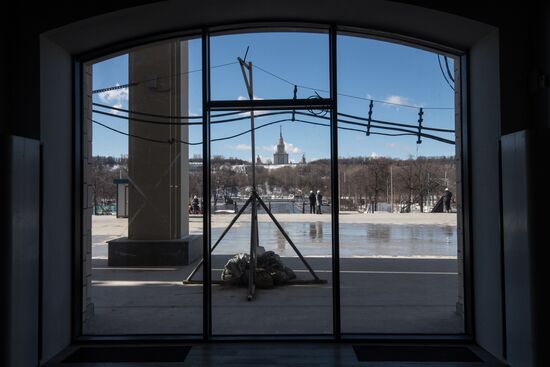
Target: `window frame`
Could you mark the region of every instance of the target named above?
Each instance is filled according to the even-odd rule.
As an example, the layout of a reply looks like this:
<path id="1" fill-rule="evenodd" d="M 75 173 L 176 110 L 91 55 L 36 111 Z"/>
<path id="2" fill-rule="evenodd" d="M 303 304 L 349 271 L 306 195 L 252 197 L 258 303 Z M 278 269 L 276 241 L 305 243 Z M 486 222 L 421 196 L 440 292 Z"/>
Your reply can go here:
<path id="1" fill-rule="evenodd" d="M 471 233 L 470 149 L 469 145 L 467 79 L 467 54 L 462 50 L 400 34 L 336 24 L 301 22 L 256 22 L 252 23 L 237 23 L 190 29 L 135 38 L 90 51 L 73 57 L 73 97 L 74 126 L 73 143 L 73 225 L 72 308 L 72 338 L 78 342 L 96 342 L 102 340 L 127 340 L 157 342 L 191 340 L 195 341 L 222 340 L 262 340 L 275 341 L 279 340 L 378 341 L 387 342 L 420 341 L 441 342 L 474 341 L 473 291 Z M 279 335 L 238 335 L 223 337 L 212 337 L 211 276 L 211 265 L 209 253 L 211 239 L 210 210 L 206 206 L 203 218 L 203 298 L 202 306 L 203 322 L 203 335 L 191 334 L 106 335 L 83 335 L 82 325 L 83 319 L 83 246 L 85 234 L 82 230 L 84 217 L 82 208 L 88 194 L 83 189 L 84 166 L 83 161 L 83 132 L 86 125 L 85 118 L 82 114 L 85 97 L 82 92 L 83 65 L 125 53 L 129 49 L 157 42 L 181 38 L 202 39 L 202 89 L 203 119 L 206 123 L 202 125 L 203 143 L 203 193 L 210 193 L 210 129 L 209 112 L 218 105 L 220 109 L 225 101 L 210 101 L 210 37 L 226 33 L 275 32 L 280 30 L 307 32 L 316 31 L 329 33 L 329 69 L 330 95 L 328 101 L 331 112 L 330 143 L 331 153 L 331 197 L 338 197 L 338 147 L 337 114 L 338 109 L 337 68 L 337 39 L 339 35 L 349 35 L 379 40 L 440 53 L 453 58 L 460 71 L 456 85 L 457 90 L 455 108 L 457 126 L 460 130 L 458 150 L 460 165 L 462 197 L 460 203 L 462 209 L 458 214 L 463 227 L 457 229 L 458 243 L 462 242 L 463 250 L 464 334 L 353 334 L 341 332 L 339 230 L 339 200 L 335 200 L 332 206 L 332 252 L 333 334 L 326 336 L 305 334 Z M 266 104 L 266 102 L 244 101 L 251 108 Z"/>

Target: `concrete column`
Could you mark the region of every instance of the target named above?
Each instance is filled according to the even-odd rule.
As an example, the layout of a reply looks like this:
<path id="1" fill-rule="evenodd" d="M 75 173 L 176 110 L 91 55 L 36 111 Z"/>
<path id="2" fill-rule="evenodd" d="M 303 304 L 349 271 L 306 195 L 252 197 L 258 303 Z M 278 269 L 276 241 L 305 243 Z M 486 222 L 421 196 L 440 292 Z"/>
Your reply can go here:
<path id="1" fill-rule="evenodd" d="M 179 239 L 188 234 L 188 146 L 178 143 L 158 143 L 135 138 L 129 138 L 129 215 L 128 236 L 129 240 L 168 240 Z M 129 90 L 129 109 L 133 111 L 172 116 L 188 114 L 188 56 L 187 41 L 175 41 L 155 45 L 150 45 L 131 51 L 128 58 L 129 72 L 129 82 L 141 82 Z M 158 119 L 131 113 L 130 117 L 129 130 L 130 134 L 166 142 L 188 139 L 188 126 L 148 124 L 134 119 L 147 119 L 161 121 L 171 121 L 167 119 Z M 173 122 L 182 121 L 173 118 Z"/>
<path id="2" fill-rule="evenodd" d="M 136 83 L 129 91 L 129 109 L 131 110 L 128 130 L 130 134 L 128 155 L 128 237 L 109 241 L 109 254 L 108 265 L 113 266 L 168 266 L 187 265 L 201 256 L 201 236 L 189 236 L 189 219 L 188 215 L 189 187 L 188 145 L 182 143 L 188 141 L 188 126 L 144 122 L 138 120 L 150 120 L 160 122 L 186 122 L 174 116 L 188 115 L 188 42 L 179 40 L 146 46 L 131 50 L 128 55 L 129 83 Z M 141 115 L 137 112 L 173 117 L 171 118 L 160 118 L 152 116 Z"/>

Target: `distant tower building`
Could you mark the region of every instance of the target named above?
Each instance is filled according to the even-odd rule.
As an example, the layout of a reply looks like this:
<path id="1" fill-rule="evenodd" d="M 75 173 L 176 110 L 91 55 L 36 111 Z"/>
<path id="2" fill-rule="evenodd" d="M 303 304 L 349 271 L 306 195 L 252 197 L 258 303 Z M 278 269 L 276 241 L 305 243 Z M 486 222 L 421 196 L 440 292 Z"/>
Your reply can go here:
<path id="1" fill-rule="evenodd" d="M 259 155 L 258 154 L 256 164 L 259 165 L 263 165 L 263 163 Z"/>
<path id="2" fill-rule="evenodd" d="M 288 154 L 285 150 L 285 146 L 282 134 L 282 127 L 280 127 L 280 136 L 279 141 L 277 145 L 277 149 L 275 153 L 274 154 L 273 164 L 287 164 L 289 163 L 289 159 Z"/>
<path id="3" fill-rule="evenodd" d="M 306 164 L 306 161 L 305 154 L 302 155 L 301 164 Z"/>

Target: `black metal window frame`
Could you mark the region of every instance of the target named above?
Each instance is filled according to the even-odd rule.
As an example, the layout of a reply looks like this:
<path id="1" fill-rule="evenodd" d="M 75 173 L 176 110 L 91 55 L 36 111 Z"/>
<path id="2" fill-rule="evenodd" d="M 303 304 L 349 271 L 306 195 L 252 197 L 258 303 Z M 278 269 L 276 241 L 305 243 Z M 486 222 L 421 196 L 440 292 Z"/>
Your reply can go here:
<path id="1" fill-rule="evenodd" d="M 73 58 L 74 116 L 75 120 L 73 136 L 74 153 L 73 168 L 73 236 L 75 245 L 73 251 L 73 316 L 72 336 L 75 342 L 121 341 L 160 342 L 187 341 L 234 340 L 275 341 L 279 340 L 330 341 L 430 342 L 439 343 L 470 342 L 474 340 L 473 317 L 473 294 L 471 256 L 470 189 L 469 133 L 467 121 L 467 57 L 464 51 L 408 36 L 351 26 L 305 22 L 261 22 L 254 23 L 223 25 L 173 32 L 147 37 L 141 37 L 101 48 Z M 210 250 L 211 242 L 211 213 L 208 205 L 203 208 L 203 297 L 202 306 L 203 334 L 89 335 L 82 332 L 82 234 L 82 205 L 85 194 L 82 189 L 83 176 L 82 151 L 83 147 L 82 134 L 85 125 L 82 110 L 84 96 L 82 92 L 82 65 L 123 53 L 132 48 L 156 42 L 178 39 L 201 39 L 202 71 L 202 98 L 203 122 L 202 126 L 203 184 L 203 195 L 211 193 L 210 160 L 211 156 L 210 137 L 210 112 L 225 110 L 261 110 L 322 108 L 330 111 L 331 197 L 339 198 L 338 175 L 338 128 L 337 115 L 338 109 L 337 40 L 339 35 L 347 35 L 390 42 L 447 55 L 459 63 L 460 77 L 459 103 L 455 104 L 461 132 L 460 150 L 462 181 L 462 215 L 463 229 L 456 234 L 462 237 L 464 256 L 463 266 L 464 282 L 464 334 L 399 334 L 341 333 L 339 230 L 339 200 L 333 200 L 331 211 L 332 247 L 333 334 L 322 334 L 232 335 L 216 336 L 212 335 L 212 307 Z M 295 100 L 211 101 L 210 62 L 210 38 L 225 33 L 279 32 L 277 31 L 320 32 L 328 34 L 330 97 L 317 100 Z"/>

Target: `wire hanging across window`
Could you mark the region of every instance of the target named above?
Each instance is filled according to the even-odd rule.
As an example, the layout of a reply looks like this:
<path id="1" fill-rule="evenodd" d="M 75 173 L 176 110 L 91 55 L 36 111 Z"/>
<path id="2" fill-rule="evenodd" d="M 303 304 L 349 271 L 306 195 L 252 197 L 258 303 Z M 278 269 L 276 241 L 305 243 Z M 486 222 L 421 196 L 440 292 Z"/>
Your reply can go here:
<path id="1" fill-rule="evenodd" d="M 366 98 L 342 93 L 338 93 L 341 96 L 369 101 L 368 117 L 339 112 L 337 121 L 342 124 L 354 126 L 338 126 L 338 129 L 363 133 L 367 136 L 375 135 L 388 136 L 417 136 L 416 144 L 422 144 L 422 137 L 448 144 L 455 144 L 454 140 L 427 132 L 455 134 L 455 130 L 431 127 L 423 125 L 424 120 L 423 116 L 425 110 L 449 110 L 454 108 L 448 107 L 421 107 Z M 91 103 L 95 107 L 125 113 L 125 116 L 95 108 L 92 112 L 109 117 L 128 120 L 132 122 L 162 125 L 175 125 L 182 126 L 203 125 L 202 116 L 180 116 L 156 114 L 120 108 L 98 103 Z M 374 102 L 419 110 L 417 124 L 409 124 L 372 118 Z M 296 119 L 296 115 L 327 120 L 328 109 L 317 110 L 312 107 L 305 112 L 294 110 L 290 110 L 264 113 L 254 118 L 263 118 L 278 115 L 292 114 L 290 118 L 285 118 L 272 122 L 257 126 L 254 130 L 278 123 L 289 122 L 296 122 L 319 126 L 329 127 L 331 125 L 302 119 Z M 293 87 L 293 99 L 297 99 L 297 92 L 299 88 L 315 92 L 307 99 L 321 99 L 319 92 L 328 94 L 328 91 L 294 83 L 285 78 L 255 64 L 253 67 Z M 232 112 L 210 114 L 211 124 L 221 124 L 249 119 L 248 111 L 236 111 Z M 159 140 L 122 132 L 96 120 L 91 121 L 110 130 L 131 137 L 159 143 L 165 143 L 169 144 L 178 143 L 189 145 L 198 145 L 202 142 L 187 142 L 179 139 Z M 132 87 L 148 81 L 144 80 L 123 85 L 94 90 L 93 94 L 101 93 L 116 89 Z M 210 141 L 219 141 L 232 139 L 253 131 L 249 129 L 230 136 L 213 139 Z M 202 69 L 197 69 L 186 72 L 158 78 L 168 78 L 200 71 Z M 211 67 L 216 68 L 235 64 L 238 62 L 231 62 Z M 449 76 L 451 76 L 447 61 L 445 59 Z M 219 119 L 230 116 L 238 116 L 230 118 Z"/>
<path id="2" fill-rule="evenodd" d="M 393 136 L 417 136 L 417 145 L 422 143 L 421 137 L 453 145 L 456 141 L 424 131 L 430 131 L 440 133 L 455 134 L 454 130 L 423 126 L 423 108 L 419 108 L 419 116 L 418 123 L 414 125 L 376 119 L 372 118 L 373 110 L 371 101 L 368 117 L 361 116 L 344 113 L 338 113 L 337 122 L 362 128 L 353 128 L 349 126 L 338 126 L 339 129 L 362 133 L 368 136 L 372 135 Z M 155 117 L 166 121 L 124 116 L 95 109 L 93 113 L 109 116 L 114 118 L 128 120 L 129 122 L 179 126 L 202 125 L 203 121 L 184 122 L 170 121 L 168 120 L 181 120 L 202 118 L 202 116 L 175 116 L 143 113 L 120 108 L 115 108 L 105 105 L 94 103 L 96 107 L 113 109 L 119 112 Z M 295 115 L 327 120 L 331 119 L 325 116 L 328 111 L 317 113 L 310 111 L 306 112 L 291 110 L 270 112 L 255 116 L 258 119 L 278 115 L 290 114 L 291 118 L 285 118 L 257 126 L 255 130 L 278 123 L 289 122 L 298 122 L 306 124 L 329 127 L 330 125 L 302 119 L 297 119 Z M 246 111 L 232 112 L 212 115 L 210 124 L 219 124 L 245 120 L 249 118 Z M 162 140 L 151 139 L 122 132 L 96 120 L 91 121 L 110 130 L 131 137 L 161 143 L 180 143 L 188 145 L 198 145 L 202 142 L 189 142 L 178 139 Z M 249 129 L 242 132 L 229 136 L 213 139 L 211 141 L 229 140 L 253 131 Z M 240 115 L 240 116 L 227 119 L 219 119 L 219 117 L 233 116 Z"/>

